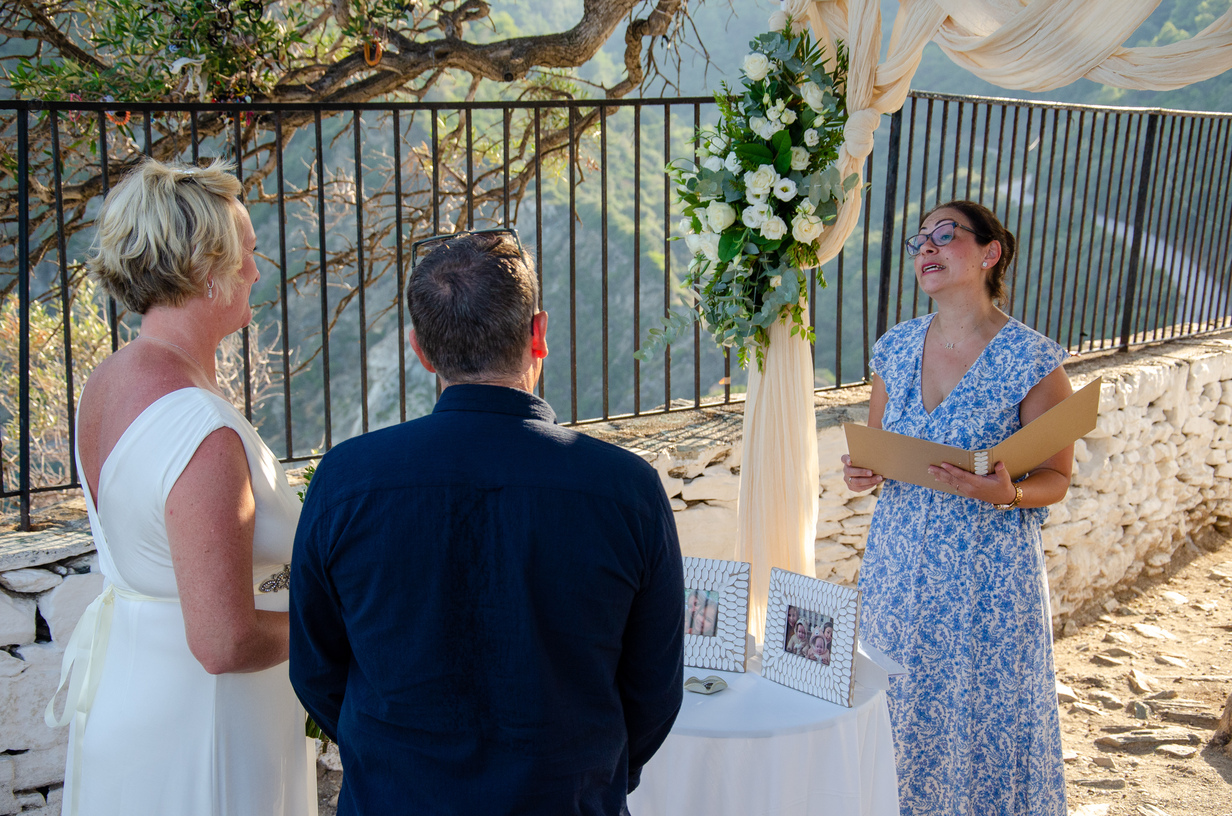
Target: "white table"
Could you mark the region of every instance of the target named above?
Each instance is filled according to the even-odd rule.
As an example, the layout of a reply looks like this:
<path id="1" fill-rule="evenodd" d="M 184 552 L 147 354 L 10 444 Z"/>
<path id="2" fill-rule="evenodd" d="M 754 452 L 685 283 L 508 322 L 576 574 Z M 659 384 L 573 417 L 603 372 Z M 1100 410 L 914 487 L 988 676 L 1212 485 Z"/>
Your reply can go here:
<path id="1" fill-rule="evenodd" d="M 763 679 L 757 658 L 749 658 L 749 671 L 743 674 L 685 667 L 685 677 L 720 676 L 730 688 L 709 696 L 685 691 L 682 709 L 667 740 L 643 770 L 640 786 L 629 796 L 628 807 L 634 816 L 899 816 L 892 738 L 885 691 L 856 683 L 855 704 L 849 709 Z"/>

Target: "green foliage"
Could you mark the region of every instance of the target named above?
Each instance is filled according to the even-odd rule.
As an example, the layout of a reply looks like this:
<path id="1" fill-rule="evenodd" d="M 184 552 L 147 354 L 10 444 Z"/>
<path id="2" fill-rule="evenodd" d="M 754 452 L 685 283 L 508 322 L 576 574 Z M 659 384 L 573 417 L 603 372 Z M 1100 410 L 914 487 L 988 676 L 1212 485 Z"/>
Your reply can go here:
<path id="1" fill-rule="evenodd" d="M 684 283 L 696 305 L 691 315 L 671 314 L 649 332 L 647 344 L 634 355 L 643 360 L 687 331 L 698 316 L 720 347 L 735 347 L 740 365 L 747 366 L 751 349 L 761 366 L 771 327 L 776 320 L 790 321 L 793 335 L 814 339 L 802 306 L 808 269 L 819 266 L 817 249 L 824 226 L 835 220 L 839 205 L 858 177 L 841 178 L 836 163 L 847 115 L 843 92 L 848 62 L 842 44 L 828 68 L 822 48 L 805 32 L 794 34 L 790 22 L 781 30 L 759 35 L 750 44 L 752 52 L 744 61 L 744 92 L 737 96 L 725 85 L 715 98 L 720 111 L 720 124 L 695 134 L 697 162 L 680 158 L 666 166 L 684 210 L 680 228 L 694 256 Z"/>
<path id="2" fill-rule="evenodd" d="M 230 4 L 219 0 L 186 0 L 180 2 L 133 0 L 98 0 L 81 8 L 75 30 L 104 67 L 39 55 L 20 58 L 9 72 L 9 84 L 18 95 L 30 98 L 139 101 L 146 100 L 230 101 L 268 93 L 289 68 L 306 41 L 299 32 L 306 22 L 310 4 L 280 4 L 267 12 L 261 0 L 239 0 Z M 380 1 L 358 4 L 350 25 L 335 36 L 361 38 L 360 26 L 376 26 L 391 15 L 394 3 Z"/>

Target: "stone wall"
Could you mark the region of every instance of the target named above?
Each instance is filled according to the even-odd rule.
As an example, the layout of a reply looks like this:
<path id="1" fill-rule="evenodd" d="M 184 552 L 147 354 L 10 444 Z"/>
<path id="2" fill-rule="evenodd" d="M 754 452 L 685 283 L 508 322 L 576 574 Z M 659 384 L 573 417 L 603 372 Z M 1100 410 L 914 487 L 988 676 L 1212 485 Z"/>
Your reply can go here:
<path id="1" fill-rule="evenodd" d="M 58 686 L 64 647 L 84 609 L 102 591 L 103 583 L 88 526 L 79 518 L 67 526 L 58 526 L 52 532 L 6 533 L 0 536 L 0 816 L 20 813 L 24 816 L 59 816 L 68 727 L 52 729 L 44 724 L 44 708 Z"/>
<path id="2" fill-rule="evenodd" d="M 1232 332 L 1126 354 L 1073 360 L 1066 366 L 1075 390 L 1103 375 L 1097 430 L 1076 444 L 1073 483 L 1065 500 L 1052 508 L 1043 532 L 1055 626 L 1071 624 L 1076 612 L 1108 598 L 1116 587 L 1163 572 L 1180 546 L 1202 527 L 1227 524 L 1232 514 L 1232 465 L 1229 461 L 1232 433 Z M 656 440 L 638 440 L 629 425 L 601 427 L 592 432 L 638 449 L 659 471 L 673 505 L 685 555 L 735 559 L 736 510 L 741 452 L 738 421 L 712 408 L 709 433 L 695 437 L 689 428 L 666 428 Z M 867 421 L 867 387 L 818 395 L 819 507 L 816 541 L 816 577 L 847 584 L 855 583 L 877 492 L 856 496 L 844 486 L 839 458 L 847 449 L 840 423 Z"/>

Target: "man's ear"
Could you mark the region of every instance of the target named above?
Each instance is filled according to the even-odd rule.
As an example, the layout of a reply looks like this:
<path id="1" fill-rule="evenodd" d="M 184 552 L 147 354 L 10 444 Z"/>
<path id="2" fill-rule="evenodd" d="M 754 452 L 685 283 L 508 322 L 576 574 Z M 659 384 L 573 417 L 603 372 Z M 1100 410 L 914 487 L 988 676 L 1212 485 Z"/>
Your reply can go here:
<path id="1" fill-rule="evenodd" d="M 532 355 L 539 360 L 547 357 L 549 352 L 546 337 L 548 321 L 548 312 L 539 310 L 532 319 L 531 334 L 531 347 Z"/>
<path id="2" fill-rule="evenodd" d="M 408 336 L 409 342 L 416 356 L 419 360 L 424 368 L 430 373 L 436 373 L 435 368 L 426 356 L 420 346 L 415 330 L 413 328 L 408 330 Z"/>

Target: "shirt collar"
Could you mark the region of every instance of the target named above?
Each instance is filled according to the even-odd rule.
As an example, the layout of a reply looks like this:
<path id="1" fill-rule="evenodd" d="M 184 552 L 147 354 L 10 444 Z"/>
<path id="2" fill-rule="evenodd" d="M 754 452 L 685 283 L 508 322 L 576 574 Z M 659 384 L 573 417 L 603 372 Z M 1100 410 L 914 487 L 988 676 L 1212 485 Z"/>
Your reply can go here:
<path id="1" fill-rule="evenodd" d="M 514 415 L 555 424 L 557 420 L 556 414 L 549 404 L 533 394 L 510 387 L 465 383 L 452 385 L 442 392 L 434 408 L 433 413 L 449 411 L 471 411 Z"/>

